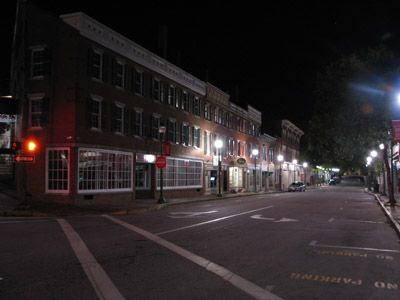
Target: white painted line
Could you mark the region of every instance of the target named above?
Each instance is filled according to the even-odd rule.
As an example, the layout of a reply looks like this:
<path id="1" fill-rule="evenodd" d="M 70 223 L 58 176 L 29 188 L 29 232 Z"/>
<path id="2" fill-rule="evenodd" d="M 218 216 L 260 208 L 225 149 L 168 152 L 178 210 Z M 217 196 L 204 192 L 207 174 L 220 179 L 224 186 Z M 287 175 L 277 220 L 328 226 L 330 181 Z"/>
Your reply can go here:
<path id="1" fill-rule="evenodd" d="M 240 213 L 228 216 L 215 219 L 208 221 L 203 222 L 187 226 L 166 231 L 154 234 L 156 235 L 160 235 L 168 233 L 174 232 L 191 228 L 208 224 L 213 223 L 231 218 L 239 216 L 246 214 L 252 213 L 258 211 L 268 209 L 274 207 L 272 206 L 267 206 L 269 207 L 265 207 L 253 210 Z"/>
<path id="2" fill-rule="evenodd" d="M 336 219 L 332 218 L 327 222 L 332 222 Z"/>
<path id="3" fill-rule="evenodd" d="M 359 250 L 371 251 L 384 252 L 400 253 L 400 251 L 398 250 L 383 249 L 373 248 L 354 247 L 341 246 L 331 245 L 325 245 L 317 244 L 317 242 L 318 241 L 314 240 L 309 243 L 309 246 L 321 247 L 332 248 L 346 249 Z"/>
<path id="4" fill-rule="evenodd" d="M 111 280 L 104 270 L 96 260 L 80 237 L 68 222 L 64 219 L 57 219 L 58 222 L 65 234 L 73 250 L 89 280 L 97 295 L 99 299 L 110 300 L 120 300 L 125 299 Z"/>
<path id="5" fill-rule="evenodd" d="M 158 236 L 114 217 L 107 215 L 102 216 L 130 230 L 135 232 L 160 245 L 193 262 L 198 265 L 215 274 L 256 299 L 263 300 L 283 300 L 283 299 L 258 286 L 223 267 L 216 264 L 208 260 L 182 248 L 163 239 Z"/>

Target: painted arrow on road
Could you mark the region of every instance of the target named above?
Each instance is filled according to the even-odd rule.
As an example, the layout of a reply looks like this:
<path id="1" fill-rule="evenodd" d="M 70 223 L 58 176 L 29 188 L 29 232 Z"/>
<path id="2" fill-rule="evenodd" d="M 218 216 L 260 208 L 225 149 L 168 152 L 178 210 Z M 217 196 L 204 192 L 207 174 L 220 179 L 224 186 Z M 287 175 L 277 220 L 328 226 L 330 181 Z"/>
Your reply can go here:
<path id="1" fill-rule="evenodd" d="M 215 213 L 218 211 L 207 211 L 205 212 L 170 212 L 170 215 L 173 215 L 168 217 L 172 218 L 186 218 L 195 217 L 197 216 L 209 214 Z"/>
<path id="2" fill-rule="evenodd" d="M 279 220 L 277 220 L 274 218 L 270 218 L 262 217 L 262 215 L 255 215 L 251 216 L 251 218 L 256 219 L 272 221 L 277 222 L 297 222 L 298 220 L 286 218 L 284 217 Z"/>

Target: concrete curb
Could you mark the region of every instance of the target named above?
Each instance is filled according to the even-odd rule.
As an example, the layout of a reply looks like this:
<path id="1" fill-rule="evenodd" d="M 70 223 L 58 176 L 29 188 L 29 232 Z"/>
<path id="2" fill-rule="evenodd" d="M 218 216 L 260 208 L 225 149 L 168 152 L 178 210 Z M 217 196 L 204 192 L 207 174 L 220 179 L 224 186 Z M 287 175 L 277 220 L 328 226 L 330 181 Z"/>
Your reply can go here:
<path id="1" fill-rule="evenodd" d="M 390 220 L 395 230 L 399 237 L 400 237 L 400 225 L 397 220 L 395 220 L 391 213 L 386 207 L 382 200 L 381 199 L 378 194 L 367 192 L 368 193 L 374 195 L 377 201 L 386 215 Z"/>

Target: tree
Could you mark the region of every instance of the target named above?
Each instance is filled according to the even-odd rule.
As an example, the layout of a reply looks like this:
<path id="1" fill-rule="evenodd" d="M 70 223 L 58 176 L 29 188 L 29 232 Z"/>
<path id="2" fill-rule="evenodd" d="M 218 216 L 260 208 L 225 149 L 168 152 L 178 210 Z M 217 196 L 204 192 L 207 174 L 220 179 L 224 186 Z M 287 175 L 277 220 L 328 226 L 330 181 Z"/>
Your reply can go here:
<path id="1" fill-rule="evenodd" d="M 315 105 L 309 133 L 310 148 L 314 156 L 320 161 L 328 164 L 337 166 L 344 170 L 355 168 L 365 165 L 365 159 L 371 148 L 383 142 L 388 145 L 391 138 L 391 124 L 393 107 L 391 103 L 393 90 L 392 86 L 399 63 L 392 52 L 383 46 L 358 51 L 331 64 L 327 67 L 324 73 L 318 74 L 315 95 Z"/>

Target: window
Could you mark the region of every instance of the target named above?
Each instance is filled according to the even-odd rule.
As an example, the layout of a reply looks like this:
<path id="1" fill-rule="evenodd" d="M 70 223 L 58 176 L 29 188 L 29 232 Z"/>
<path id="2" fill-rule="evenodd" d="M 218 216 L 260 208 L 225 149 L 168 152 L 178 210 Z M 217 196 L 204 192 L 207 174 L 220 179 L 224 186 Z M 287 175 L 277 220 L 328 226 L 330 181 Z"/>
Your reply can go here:
<path id="1" fill-rule="evenodd" d="M 29 124 L 31 128 L 42 128 L 47 126 L 47 99 L 40 95 L 36 96 L 31 96 L 30 99 L 30 105 Z"/>
<path id="2" fill-rule="evenodd" d="M 269 161 L 270 163 L 274 162 L 274 152 L 273 148 L 269 148 L 268 151 L 269 149 Z"/>
<path id="3" fill-rule="evenodd" d="M 182 124 L 181 129 L 181 144 L 187 146 L 191 146 L 191 127 L 187 124 Z"/>
<path id="4" fill-rule="evenodd" d="M 90 129 L 101 130 L 105 131 L 106 121 L 106 105 L 101 97 L 93 95 L 88 99 L 87 106 L 87 110 L 88 126 Z"/>
<path id="5" fill-rule="evenodd" d="M 92 149 L 79 149 L 78 156 L 79 160 L 78 189 L 78 193 L 109 192 L 132 191 L 132 153 L 112 151 Z"/>
<path id="6" fill-rule="evenodd" d="M 229 150 L 228 154 L 231 156 L 235 155 L 234 154 L 235 148 L 235 141 L 231 139 L 229 139 L 229 147 L 228 152 Z"/>
<path id="7" fill-rule="evenodd" d="M 266 161 L 267 161 L 267 149 L 266 145 L 263 145 L 263 160 Z"/>
<path id="8" fill-rule="evenodd" d="M 69 193 L 69 148 L 52 148 L 46 150 L 46 193 Z"/>
<path id="9" fill-rule="evenodd" d="M 197 148 L 201 148 L 201 129 L 198 127 L 193 127 L 193 146 Z"/>
<path id="10" fill-rule="evenodd" d="M 209 140 L 209 137 L 211 137 L 211 133 L 210 135 L 207 131 L 204 131 L 204 154 L 206 155 L 210 155 L 211 153 L 211 149 L 210 149 L 211 144 Z"/>
<path id="11" fill-rule="evenodd" d="M 161 119 L 159 115 L 153 114 L 151 124 L 151 137 L 155 139 L 159 140 L 160 138 L 159 128 L 161 123 Z"/>
<path id="12" fill-rule="evenodd" d="M 241 143 L 238 139 L 237 144 L 237 156 L 241 156 Z"/>
<path id="13" fill-rule="evenodd" d="M 193 113 L 197 116 L 201 116 L 201 100 L 197 97 L 194 98 Z"/>
<path id="14" fill-rule="evenodd" d="M 31 49 L 31 68 L 30 72 L 32 78 L 41 78 L 45 76 L 47 72 L 47 66 L 49 65 L 48 56 L 48 51 L 46 47 L 39 47 Z"/>
<path id="15" fill-rule="evenodd" d="M 176 133 L 177 125 L 176 121 L 171 119 L 172 120 L 168 120 L 167 136 L 167 140 L 174 143 L 176 142 Z"/>
<path id="16" fill-rule="evenodd" d="M 118 60 L 117 59 L 114 63 L 115 71 L 115 75 L 114 73 L 115 79 L 115 85 L 120 88 L 123 89 L 125 88 L 125 63 L 122 62 Z"/>
<path id="17" fill-rule="evenodd" d="M 145 96 L 145 80 L 144 73 L 140 71 L 135 69 L 133 72 L 134 74 L 133 79 L 134 77 L 134 82 L 133 87 L 134 85 L 134 90 L 135 94 L 142 96 Z"/>
<path id="18" fill-rule="evenodd" d="M 194 160 L 184 159 L 180 159 L 169 157 L 167 157 L 167 163 L 166 167 L 163 172 L 163 188 L 166 189 L 198 188 L 202 188 L 203 184 L 203 162 Z M 160 169 L 157 169 L 157 188 L 161 187 L 160 186 Z"/>
<path id="19" fill-rule="evenodd" d="M 173 86 L 169 85 L 168 88 L 168 104 L 172 106 L 176 107 L 178 101 L 177 100 L 177 89 Z"/>
<path id="20" fill-rule="evenodd" d="M 127 112 L 123 104 L 113 104 L 112 107 L 112 130 L 116 133 L 123 134 L 127 134 L 128 126 L 127 121 L 128 115 L 127 117 Z"/>
<path id="21" fill-rule="evenodd" d="M 190 112 L 190 96 L 186 91 L 182 91 L 181 106 L 182 109 L 187 112 Z"/>
<path id="22" fill-rule="evenodd" d="M 144 115 L 142 111 L 137 109 L 136 108 L 133 112 L 133 135 L 141 137 L 145 136 L 144 135 Z"/>
<path id="23" fill-rule="evenodd" d="M 92 70 L 92 78 L 98 80 L 102 80 L 103 76 L 103 53 L 99 51 L 95 50 L 93 50 L 92 55 L 92 66 L 91 64 Z"/>
<path id="24" fill-rule="evenodd" d="M 205 103 L 204 106 L 204 119 L 211 121 L 212 117 L 212 108 L 210 104 L 209 103 Z"/>
<path id="25" fill-rule="evenodd" d="M 152 80 L 152 96 L 153 100 L 160 101 L 158 102 L 163 102 L 164 94 L 164 90 L 163 92 L 164 87 L 163 82 L 160 80 L 153 77 Z"/>

